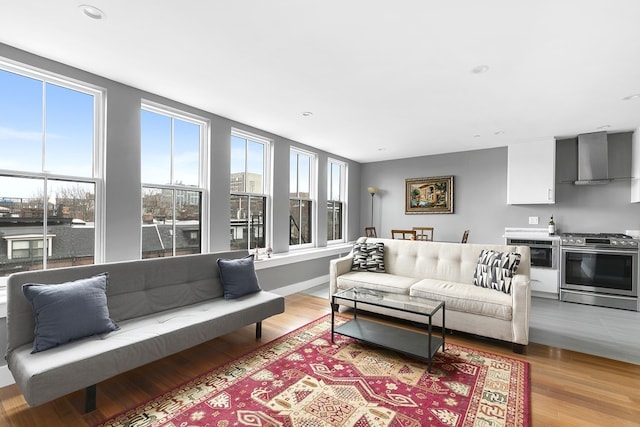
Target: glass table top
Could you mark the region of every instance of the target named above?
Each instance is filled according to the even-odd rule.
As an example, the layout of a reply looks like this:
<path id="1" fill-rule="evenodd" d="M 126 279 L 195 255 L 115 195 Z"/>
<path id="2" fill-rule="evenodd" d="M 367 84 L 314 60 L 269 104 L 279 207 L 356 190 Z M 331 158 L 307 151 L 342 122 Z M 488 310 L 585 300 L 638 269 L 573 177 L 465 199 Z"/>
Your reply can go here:
<path id="1" fill-rule="evenodd" d="M 355 287 L 335 293 L 332 297 L 335 299 L 341 299 L 356 302 L 360 302 L 407 312 L 431 316 L 435 314 L 440 308 L 444 306 L 444 302 L 426 298 L 371 289 Z"/>

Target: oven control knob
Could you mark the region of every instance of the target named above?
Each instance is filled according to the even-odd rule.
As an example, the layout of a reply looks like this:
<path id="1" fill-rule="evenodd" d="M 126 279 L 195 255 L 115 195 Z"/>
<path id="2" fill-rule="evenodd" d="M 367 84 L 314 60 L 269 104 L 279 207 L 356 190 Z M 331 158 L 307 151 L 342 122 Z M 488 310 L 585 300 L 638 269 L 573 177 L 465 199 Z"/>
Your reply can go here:
<path id="1" fill-rule="evenodd" d="M 612 240 L 610 241 L 611 245 L 616 246 L 618 243 L 618 241 L 616 240 Z M 623 245 L 626 243 L 622 242 Z"/>
<path id="2" fill-rule="evenodd" d="M 626 245 L 627 243 L 628 242 L 622 241 L 621 240 L 621 245 Z"/>
<path id="3" fill-rule="evenodd" d="M 637 242 L 635 241 L 630 241 L 628 242 L 629 246 L 637 246 Z"/>
<path id="4" fill-rule="evenodd" d="M 582 244 L 584 243 L 582 239 L 576 239 L 576 244 Z"/>

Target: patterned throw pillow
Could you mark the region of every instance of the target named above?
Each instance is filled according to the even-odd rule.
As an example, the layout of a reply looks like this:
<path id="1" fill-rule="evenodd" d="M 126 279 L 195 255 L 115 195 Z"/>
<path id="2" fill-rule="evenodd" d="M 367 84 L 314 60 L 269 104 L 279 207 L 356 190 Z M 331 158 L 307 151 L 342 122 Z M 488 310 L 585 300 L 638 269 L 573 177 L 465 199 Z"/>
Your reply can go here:
<path id="1" fill-rule="evenodd" d="M 356 271 L 385 272 L 384 255 L 384 243 L 355 243 L 353 250 L 353 258 L 351 270 Z"/>
<path id="2" fill-rule="evenodd" d="M 510 252 L 500 252 L 492 250 L 482 250 L 479 256 L 476 268 L 474 275 L 473 284 L 477 286 L 494 289 L 510 294 L 511 290 L 512 279 L 519 265 L 521 258 L 521 254 Z"/>

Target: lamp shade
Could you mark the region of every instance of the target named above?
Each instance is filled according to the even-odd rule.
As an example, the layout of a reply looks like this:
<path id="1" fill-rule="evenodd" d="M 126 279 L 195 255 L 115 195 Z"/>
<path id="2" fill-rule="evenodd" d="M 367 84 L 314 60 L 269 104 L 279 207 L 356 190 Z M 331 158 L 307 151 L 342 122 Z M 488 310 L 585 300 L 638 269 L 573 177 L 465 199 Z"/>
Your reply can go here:
<path id="1" fill-rule="evenodd" d="M 372 195 L 377 193 L 378 192 L 378 188 L 374 186 L 371 186 L 367 188 L 368 192 Z"/>

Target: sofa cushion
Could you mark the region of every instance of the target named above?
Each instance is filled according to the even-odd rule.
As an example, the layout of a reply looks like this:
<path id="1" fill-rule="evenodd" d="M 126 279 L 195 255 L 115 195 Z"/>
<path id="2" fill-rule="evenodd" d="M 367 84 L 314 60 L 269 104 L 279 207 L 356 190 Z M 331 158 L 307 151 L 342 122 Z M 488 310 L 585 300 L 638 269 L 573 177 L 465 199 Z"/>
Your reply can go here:
<path id="1" fill-rule="evenodd" d="M 353 260 L 351 269 L 355 271 L 385 272 L 384 253 L 384 243 L 362 243 L 358 242 L 354 244 L 353 251 Z"/>
<path id="2" fill-rule="evenodd" d="M 410 295 L 433 299 L 445 302 L 446 310 L 451 310 L 487 316 L 508 321 L 512 320 L 512 297 L 504 293 L 495 291 L 485 288 L 462 283 L 450 282 L 432 279 L 423 279 L 411 287 L 410 291 Z"/>
<path id="3" fill-rule="evenodd" d="M 368 289 L 407 294 L 411 286 L 420 280 L 415 278 L 393 275 L 386 273 L 360 272 L 351 271 L 341 275 L 337 279 L 337 285 L 338 289 L 344 290 L 355 287 L 363 287 Z"/>
<path id="4" fill-rule="evenodd" d="M 489 250 L 483 249 L 479 255 L 473 281 L 473 285 L 498 290 L 507 294 L 511 294 L 511 281 L 520 263 L 521 255 L 514 252 L 500 252 L 493 250 Z"/>
<path id="5" fill-rule="evenodd" d="M 253 253 L 245 257 L 238 259 L 230 259 L 218 258 L 217 262 L 224 292 L 224 299 L 235 299 L 253 293 L 261 291 L 255 270 Z"/>
<path id="6" fill-rule="evenodd" d="M 42 351 L 76 340 L 90 336 L 109 332 L 119 329 L 109 316 L 106 293 L 108 274 L 104 273 L 92 277 L 59 284 L 47 284 L 27 283 L 23 285 L 22 289 L 25 296 L 32 306 L 35 319 L 33 353 Z"/>

